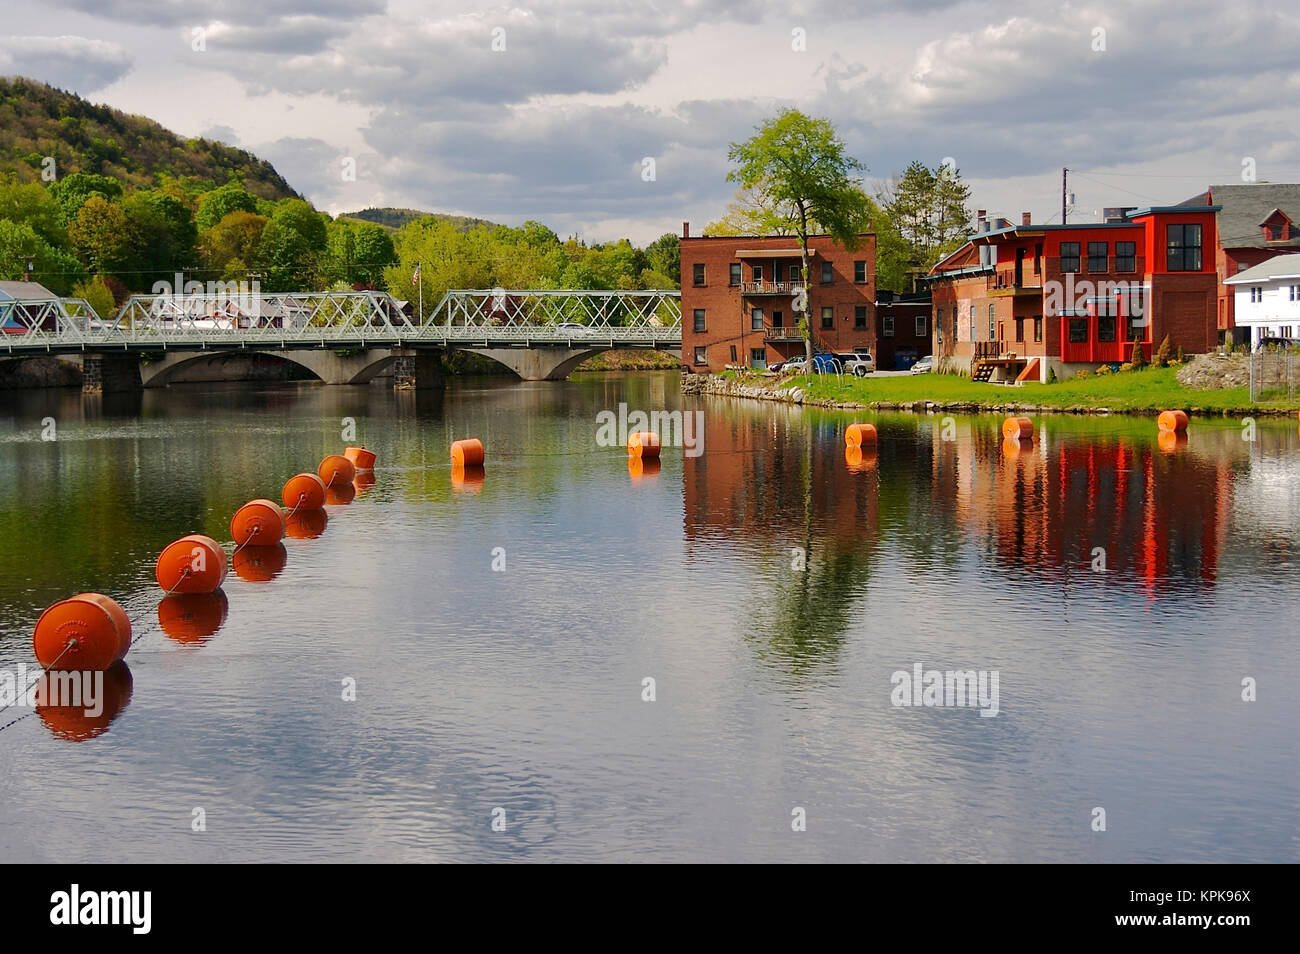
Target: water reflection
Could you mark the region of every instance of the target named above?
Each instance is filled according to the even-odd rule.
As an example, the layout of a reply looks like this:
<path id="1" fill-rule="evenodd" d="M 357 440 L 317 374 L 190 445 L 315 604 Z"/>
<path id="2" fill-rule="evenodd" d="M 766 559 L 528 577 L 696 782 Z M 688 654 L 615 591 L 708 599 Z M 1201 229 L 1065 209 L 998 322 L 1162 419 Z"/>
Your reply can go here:
<path id="1" fill-rule="evenodd" d="M 212 593 L 172 594 L 165 597 L 159 602 L 157 612 L 159 625 L 168 638 L 180 644 L 203 644 L 213 637 L 224 623 L 228 614 L 229 602 L 225 592 L 219 589 Z"/>
<path id="2" fill-rule="evenodd" d="M 94 700 L 96 704 L 88 709 L 88 699 L 82 699 L 73 704 L 48 705 L 46 699 L 55 698 L 61 703 L 69 700 L 66 689 L 52 686 L 50 681 L 68 675 L 56 673 L 42 675 L 36 689 L 36 711 L 40 719 L 55 737 L 66 741 L 81 742 L 96 738 L 104 734 L 130 702 L 133 690 L 132 673 L 124 660 L 118 660 L 103 672 L 102 698 Z"/>

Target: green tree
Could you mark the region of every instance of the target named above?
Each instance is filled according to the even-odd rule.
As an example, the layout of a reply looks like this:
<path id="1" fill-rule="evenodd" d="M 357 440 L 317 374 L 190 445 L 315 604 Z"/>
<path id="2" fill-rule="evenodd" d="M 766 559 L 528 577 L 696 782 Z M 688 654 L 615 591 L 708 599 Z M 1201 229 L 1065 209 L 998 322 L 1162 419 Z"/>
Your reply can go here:
<path id="1" fill-rule="evenodd" d="M 13 281 L 22 280 L 29 256 L 33 266 L 32 278 L 57 294 L 67 294 L 75 283 L 85 277 L 85 270 L 73 255 L 51 245 L 28 224 L 0 219 L 0 279 Z"/>
<path id="2" fill-rule="evenodd" d="M 397 260 L 392 238 L 386 230 L 375 224 L 341 220 L 329 224 L 327 231 L 327 260 L 326 277 L 331 282 L 342 282 L 350 286 L 359 283 L 371 288 L 383 286 L 383 269 Z"/>
<path id="3" fill-rule="evenodd" d="M 913 161 L 902 175 L 880 194 L 885 214 L 900 232 L 909 249 L 913 270 L 922 275 L 943 257 L 961 246 L 969 233 L 970 213 L 967 205 L 971 190 L 962 180 L 959 170 L 950 164 L 944 164 L 933 170 L 920 161 Z"/>
<path id="4" fill-rule="evenodd" d="M 803 285 L 808 288 L 809 268 L 808 238 L 817 224 L 841 246 L 852 251 L 859 246 L 858 234 L 868 227 L 870 209 L 859 174 L 865 169 L 860 161 L 846 154 L 845 146 L 828 120 L 809 117 L 796 110 L 788 110 L 762 124 L 748 141 L 731 144 L 727 158 L 736 166 L 727 177 L 764 197 L 777 214 L 786 214 L 800 243 Z M 806 318 L 814 306 L 809 300 L 800 319 L 807 356 L 811 359 L 813 348 L 811 324 Z"/>
<path id="5" fill-rule="evenodd" d="M 214 226 L 230 213 L 236 211 L 257 212 L 257 200 L 238 182 L 233 181 L 205 193 L 199 197 L 195 217 L 196 224 L 199 231 L 206 231 Z"/>
<path id="6" fill-rule="evenodd" d="M 64 222 L 71 223 L 85 203 L 93 196 L 99 196 L 104 199 L 113 200 L 120 198 L 123 193 L 122 186 L 116 179 L 102 175 L 77 172 L 68 175 L 49 186 L 51 196 L 61 211 Z"/>
<path id="7" fill-rule="evenodd" d="M 62 210 L 46 187 L 39 182 L 21 183 L 11 180 L 0 182 L 0 219 L 6 219 L 18 223 L 26 223 L 52 246 L 58 248 L 67 248 L 66 221 Z"/>
<path id="8" fill-rule="evenodd" d="M 127 281 L 129 287 L 148 290 L 158 280 L 172 280 L 174 274 L 193 265 L 197 235 L 192 215 L 187 205 L 177 198 L 160 191 L 129 192 L 122 203 L 127 219 L 131 250 Z"/>
<path id="9" fill-rule="evenodd" d="M 110 201 L 98 194 L 93 194 L 85 201 L 68 227 L 69 239 L 79 258 L 94 274 L 113 274 L 125 268 L 131 254 L 131 240 L 128 230 L 127 216 L 121 205 Z"/>
<path id="10" fill-rule="evenodd" d="M 215 226 L 203 233 L 200 239 L 200 250 L 202 260 L 208 272 L 222 274 L 222 280 L 231 280 L 225 275 L 234 260 L 238 260 L 241 272 L 235 280 L 247 279 L 247 262 L 255 261 L 261 237 L 268 220 L 257 214 L 241 210 L 237 210 L 226 215 Z"/>
<path id="11" fill-rule="evenodd" d="M 101 318 L 108 318 L 115 314 L 117 307 L 114 294 L 102 277 L 97 276 L 78 283 L 72 288 L 71 297 L 80 298 L 86 301 Z"/>
<path id="12" fill-rule="evenodd" d="M 660 274 L 667 276 L 680 285 L 680 238 L 676 233 L 668 232 L 656 239 L 646 247 L 645 252 L 648 268 Z"/>

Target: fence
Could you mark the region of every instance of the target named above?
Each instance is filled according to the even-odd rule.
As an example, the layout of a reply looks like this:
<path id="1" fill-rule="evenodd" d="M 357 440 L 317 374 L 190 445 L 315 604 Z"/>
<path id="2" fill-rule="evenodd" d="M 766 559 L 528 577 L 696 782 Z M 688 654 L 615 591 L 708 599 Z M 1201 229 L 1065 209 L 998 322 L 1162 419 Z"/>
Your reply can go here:
<path id="1" fill-rule="evenodd" d="M 1300 395 L 1300 352 L 1292 350 L 1254 353 L 1249 356 L 1249 384 L 1251 401 L 1256 403 L 1295 402 Z"/>

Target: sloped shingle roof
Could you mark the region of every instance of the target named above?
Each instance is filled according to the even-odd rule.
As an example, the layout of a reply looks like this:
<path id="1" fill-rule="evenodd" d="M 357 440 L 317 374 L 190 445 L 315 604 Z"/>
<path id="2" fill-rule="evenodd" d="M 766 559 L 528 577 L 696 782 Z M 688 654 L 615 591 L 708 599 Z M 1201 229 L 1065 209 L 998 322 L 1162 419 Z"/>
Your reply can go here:
<path id="1" fill-rule="evenodd" d="M 1184 206 L 1214 204 L 1222 206 L 1217 215 L 1217 227 L 1223 248 L 1257 247 L 1277 248 L 1300 247 L 1300 238 L 1293 238 L 1288 241 L 1267 242 L 1260 224 L 1275 210 L 1281 210 L 1300 227 L 1300 184 L 1274 183 L 1242 183 L 1210 186 L 1208 190 L 1179 204 Z"/>

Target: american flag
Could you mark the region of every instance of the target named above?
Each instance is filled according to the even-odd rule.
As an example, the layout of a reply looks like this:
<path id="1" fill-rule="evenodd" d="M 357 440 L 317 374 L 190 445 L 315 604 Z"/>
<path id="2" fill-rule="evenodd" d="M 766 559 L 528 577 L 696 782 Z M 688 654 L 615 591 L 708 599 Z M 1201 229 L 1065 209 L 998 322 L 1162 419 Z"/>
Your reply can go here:
<path id="1" fill-rule="evenodd" d="M 418 263 L 412 275 L 412 282 L 419 282 L 420 272 L 420 266 Z"/>

